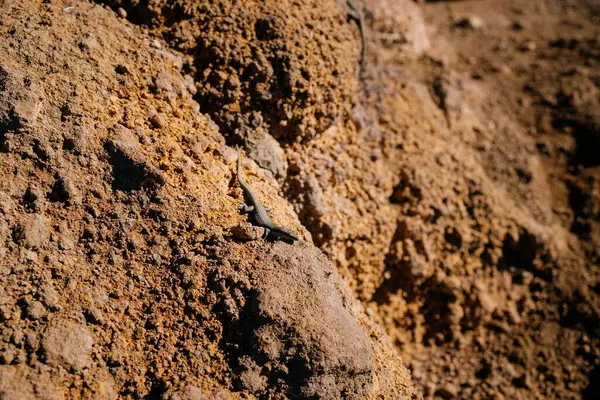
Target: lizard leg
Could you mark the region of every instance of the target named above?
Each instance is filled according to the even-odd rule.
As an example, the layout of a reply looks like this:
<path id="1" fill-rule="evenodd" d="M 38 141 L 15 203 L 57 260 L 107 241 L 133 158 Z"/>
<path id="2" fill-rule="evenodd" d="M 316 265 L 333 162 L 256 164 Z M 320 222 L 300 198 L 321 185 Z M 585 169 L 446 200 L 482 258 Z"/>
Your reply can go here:
<path id="1" fill-rule="evenodd" d="M 250 205 L 242 204 L 237 208 L 239 209 L 241 213 L 249 213 L 253 211 L 254 210 L 254 206 Z"/>

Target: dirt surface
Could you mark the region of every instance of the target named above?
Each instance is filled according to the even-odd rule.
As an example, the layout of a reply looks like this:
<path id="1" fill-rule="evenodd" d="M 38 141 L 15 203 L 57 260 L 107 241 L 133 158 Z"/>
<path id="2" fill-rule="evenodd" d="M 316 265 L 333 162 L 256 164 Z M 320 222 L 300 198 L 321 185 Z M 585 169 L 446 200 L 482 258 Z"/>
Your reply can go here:
<path id="1" fill-rule="evenodd" d="M 288 398 L 598 398 L 600 362 L 600 4 L 593 0 L 411 2 L 394 0 L 353 1 L 364 17 L 366 57 L 361 67 L 361 32 L 347 1 L 109 1 L 29 1 L 0 3 L 0 286 L 0 397 L 10 399 L 43 398 L 164 398 L 169 399 Z M 263 229 L 252 226 L 237 208 L 243 198 L 235 179 L 236 146 L 245 150 L 244 172 L 277 223 L 295 231 L 302 239 L 293 245 L 260 239 Z"/>

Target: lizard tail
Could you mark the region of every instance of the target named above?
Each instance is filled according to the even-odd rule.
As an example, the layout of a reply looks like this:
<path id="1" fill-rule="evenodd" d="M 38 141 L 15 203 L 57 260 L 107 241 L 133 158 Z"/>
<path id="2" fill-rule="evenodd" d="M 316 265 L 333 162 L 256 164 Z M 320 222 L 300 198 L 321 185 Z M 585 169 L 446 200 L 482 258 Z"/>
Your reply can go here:
<path id="1" fill-rule="evenodd" d="M 241 149 L 238 149 L 237 171 L 237 176 L 238 182 L 245 184 L 245 182 L 242 176 L 241 169 L 242 156 Z"/>

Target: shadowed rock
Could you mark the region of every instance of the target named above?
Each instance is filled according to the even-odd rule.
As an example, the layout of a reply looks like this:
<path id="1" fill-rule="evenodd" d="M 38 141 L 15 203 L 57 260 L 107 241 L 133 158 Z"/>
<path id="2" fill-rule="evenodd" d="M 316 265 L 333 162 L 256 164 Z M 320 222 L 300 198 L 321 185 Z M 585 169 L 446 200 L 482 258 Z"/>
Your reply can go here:
<path id="1" fill-rule="evenodd" d="M 238 387 L 260 393 L 263 387 L 264 377 L 270 384 L 283 385 L 277 389 L 284 391 L 290 398 L 311 398 L 336 399 L 343 393 L 347 399 L 368 397 L 373 392 L 373 353 L 366 334 L 349 310 L 345 294 L 341 288 L 341 280 L 324 255 L 314 247 L 291 246 L 276 242 L 261 258 L 261 264 L 250 272 L 254 276 L 256 284 L 246 295 L 246 302 L 240 314 L 239 320 L 232 324 L 230 332 L 235 332 L 233 339 L 241 350 L 233 356 L 240 373 Z M 247 265 L 248 257 L 243 258 L 238 259 L 235 255 L 231 261 Z"/>

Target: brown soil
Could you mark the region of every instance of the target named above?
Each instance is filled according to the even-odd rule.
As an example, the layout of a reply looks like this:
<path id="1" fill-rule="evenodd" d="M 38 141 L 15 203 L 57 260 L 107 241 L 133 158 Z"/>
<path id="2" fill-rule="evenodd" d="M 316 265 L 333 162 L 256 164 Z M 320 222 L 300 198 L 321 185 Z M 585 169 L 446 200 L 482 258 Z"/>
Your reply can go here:
<path id="1" fill-rule="evenodd" d="M 385 0 L 354 1 L 364 15 L 366 58 L 361 68 L 361 33 L 346 1 L 110 0 L 99 2 L 55 0 L 0 1 L 0 288 L 0 399 L 120 398 L 215 399 L 242 398 L 447 398 L 599 398 L 600 389 L 600 5 L 594 0 L 435 1 Z M 278 224 L 296 231 L 302 240 L 293 244 L 260 239 L 261 231 L 236 210 L 243 197 L 234 177 L 238 146 L 245 150 L 244 173 Z"/>

